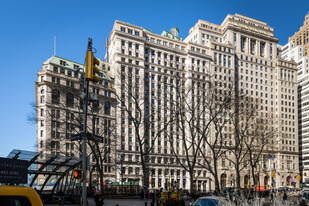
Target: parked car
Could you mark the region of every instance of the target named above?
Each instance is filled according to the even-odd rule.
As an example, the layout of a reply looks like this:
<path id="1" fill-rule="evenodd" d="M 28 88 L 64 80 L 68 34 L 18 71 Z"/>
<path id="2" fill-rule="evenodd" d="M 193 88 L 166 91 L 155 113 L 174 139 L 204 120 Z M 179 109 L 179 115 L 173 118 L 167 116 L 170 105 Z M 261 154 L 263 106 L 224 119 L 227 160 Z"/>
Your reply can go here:
<path id="1" fill-rule="evenodd" d="M 227 206 L 229 205 L 227 201 L 222 197 L 210 196 L 206 196 L 208 197 L 202 197 L 196 200 L 192 205 L 193 206 Z"/>
<path id="2" fill-rule="evenodd" d="M 2 185 L 4 186 L 0 186 L 0 205 L 3 206 L 43 206 L 43 204 L 39 196 L 35 190 L 31 188 L 27 187 L 19 186 L 10 186 Z"/>
<path id="3" fill-rule="evenodd" d="M 307 192 L 303 192 L 302 194 L 302 198 L 308 200 L 309 200 L 309 193 Z"/>

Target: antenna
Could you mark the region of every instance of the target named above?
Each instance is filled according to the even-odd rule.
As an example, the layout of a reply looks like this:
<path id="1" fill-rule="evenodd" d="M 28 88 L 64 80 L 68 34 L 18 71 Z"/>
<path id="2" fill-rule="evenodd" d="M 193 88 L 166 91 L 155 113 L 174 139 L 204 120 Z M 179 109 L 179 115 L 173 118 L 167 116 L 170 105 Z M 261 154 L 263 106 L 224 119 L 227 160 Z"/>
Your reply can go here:
<path id="1" fill-rule="evenodd" d="M 56 57 L 56 36 L 54 36 L 54 54 Z"/>
<path id="2" fill-rule="evenodd" d="M 109 58 L 108 45 L 108 40 L 110 39 L 106 38 L 105 49 L 106 47 L 106 58 L 107 62 L 109 62 Z"/>

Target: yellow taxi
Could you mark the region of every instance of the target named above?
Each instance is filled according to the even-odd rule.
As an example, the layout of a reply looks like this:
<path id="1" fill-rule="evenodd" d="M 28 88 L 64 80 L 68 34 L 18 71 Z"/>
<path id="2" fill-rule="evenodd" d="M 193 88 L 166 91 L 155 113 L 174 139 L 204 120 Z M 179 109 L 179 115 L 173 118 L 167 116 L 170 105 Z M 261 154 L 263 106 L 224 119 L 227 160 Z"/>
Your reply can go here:
<path id="1" fill-rule="evenodd" d="M 31 188 L 27 187 L 19 186 L 12 186 L 2 185 L 4 186 L 0 186 L 0 205 L 3 206 L 43 206 L 43 204 L 39 196 L 35 190 Z"/>

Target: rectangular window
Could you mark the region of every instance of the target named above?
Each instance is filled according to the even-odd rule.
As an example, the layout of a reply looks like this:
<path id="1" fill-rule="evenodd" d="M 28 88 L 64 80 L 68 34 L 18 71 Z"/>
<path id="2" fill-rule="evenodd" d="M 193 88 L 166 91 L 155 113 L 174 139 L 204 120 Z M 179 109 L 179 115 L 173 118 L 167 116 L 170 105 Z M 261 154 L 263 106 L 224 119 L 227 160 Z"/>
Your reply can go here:
<path id="1" fill-rule="evenodd" d="M 236 38 L 236 33 L 233 33 L 233 41 L 236 46 L 237 41 Z"/>

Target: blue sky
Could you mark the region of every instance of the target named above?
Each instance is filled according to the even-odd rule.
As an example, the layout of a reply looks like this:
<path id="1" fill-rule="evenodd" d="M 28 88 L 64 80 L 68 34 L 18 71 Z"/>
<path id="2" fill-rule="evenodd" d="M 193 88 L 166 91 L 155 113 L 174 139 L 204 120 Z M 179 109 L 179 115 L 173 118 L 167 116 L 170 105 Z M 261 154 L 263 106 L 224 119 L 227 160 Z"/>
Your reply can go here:
<path id="1" fill-rule="evenodd" d="M 26 116 L 31 110 L 29 103 L 35 100 L 34 85 L 36 78 L 37 71 L 41 69 L 41 64 L 53 54 L 53 40 L 55 35 L 57 39 L 57 56 L 83 63 L 84 61 L 88 37 L 93 37 L 93 46 L 98 50 L 97 57 L 103 59 L 105 54 L 105 42 L 109 35 L 115 20 L 120 20 L 149 29 L 159 34 L 164 30 L 168 30 L 172 27 L 178 27 L 182 38 L 186 37 L 190 28 L 200 19 L 219 24 L 223 21 L 227 14 L 239 13 L 266 22 L 275 29 L 275 36 L 279 38 L 279 43 L 284 44 L 288 42 L 288 37 L 293 35 L 303 23 L 304 17 L 309 11 L 309 0 L 280 1 L 266 0 L 252 1 L 248 0 L 228 1 L 218 0 L 214 1 L 206 0 L 176 1 L 172 0 L 160 1 L 132 1 L 126 0 L 122 1 L 68 0 L 10 0 L 1 2 L 0 7 L 0 52 L 1 66 L 0 85 L 0 157 L 6 157 L 11 150 L 15 148 L 35 151 L 36 135 L 36 126 L 27 123 Z"/>

